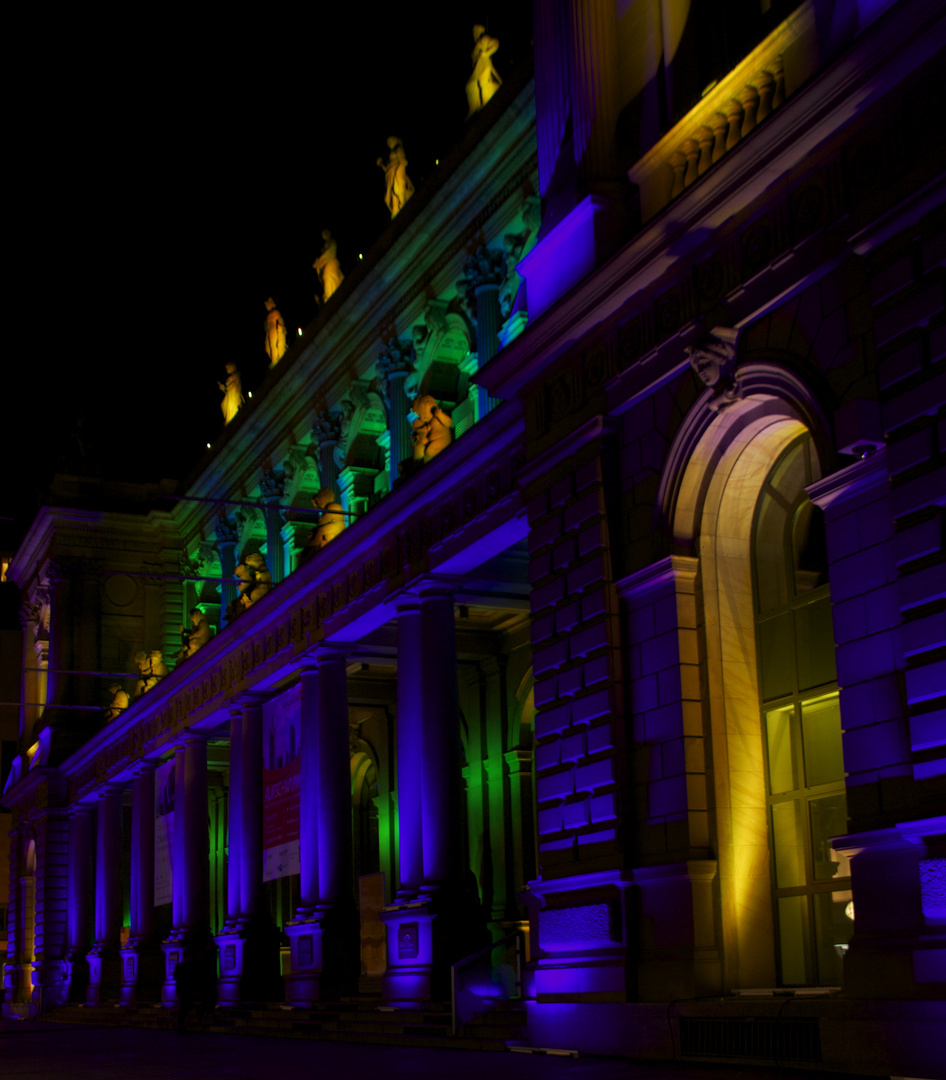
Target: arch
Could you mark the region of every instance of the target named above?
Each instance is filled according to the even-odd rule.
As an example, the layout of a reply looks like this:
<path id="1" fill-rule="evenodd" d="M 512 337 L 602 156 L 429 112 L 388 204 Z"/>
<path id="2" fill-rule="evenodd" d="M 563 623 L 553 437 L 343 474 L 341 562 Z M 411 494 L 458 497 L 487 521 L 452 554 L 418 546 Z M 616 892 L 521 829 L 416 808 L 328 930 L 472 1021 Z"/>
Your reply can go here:
<path id="1" fill-rule="evenodd" d="M 813 465 L 820 468 L 826 430 L 820 410 L 809 394 L 783 397 L 771 391 L 799 385 L 791 374 L 763 367 L 741 380 L 744 389 L 756 389 L 715 415 L 708 408 L 709 396 L 702 398 L 680 431 L 666 468 L 678 471 L 680 477 L 664 476 L 661 493 L 676 552 L 698 555 L 704 643 L 704 729 L 709 736 L 711 838 L 717 857 L 724 986 L 729 989 L 776 985 L 774 912 L 769 863 L 769 833 L 757 661 L 752 569 L 753 523 L 763 484 L 781 455 L 801 436 L 813 436 Z"/>

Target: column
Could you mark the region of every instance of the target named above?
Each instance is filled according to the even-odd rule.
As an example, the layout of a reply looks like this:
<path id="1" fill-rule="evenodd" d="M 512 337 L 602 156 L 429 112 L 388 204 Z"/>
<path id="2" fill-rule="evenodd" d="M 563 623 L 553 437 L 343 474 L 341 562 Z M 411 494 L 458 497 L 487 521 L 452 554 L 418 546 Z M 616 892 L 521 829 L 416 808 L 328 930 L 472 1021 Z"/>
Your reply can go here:
<path id="1" fill-rule="evenodd" d="M 292 971 L 286 982 L 286 999 L 299 1005 L 319 999 L 331 999 L 356 989 L 358 956 L 358 922 L 353 902 L 352 877 L 351 794 L 346 654 L 330 646 L 322 646 L 315 652 L 315 667 L 304 671 L 301 705 L 301 768 L 300 905 L 295 918 L 285 929 L 291 943 Z"/>
<path id="2" fill-rule="evenodd" d="M 390 435 L 388 459 L 391 486 L 399 479 L 401 465 L 407 460 L 412 458 L 411 441 L 411 426 L 408 418 L 409 402 L 404 388 L 407 377 L 413 370 L 409 344 L 393 339 L 379 357 L 376 368 L 382 384 L 384 400 L 388 416 L 388 428 Z"/>
<path id="3" fill-rule="evenodd" d="M 117 994 L 120 974 L 118 949 L 120 942 L 121 920 L 121 887 L 120 876 L 123 785 L 108 784 L 100 798 L 96 813 L 94 935 L 93 945 L 87 956 L 89 964 L 89 982 L 86 999 L 89 1004 L 97 1004 Z"/>
<path id="4" fill-rule="evenodd" d="M 121 950 L 122 970 L 121 1001 L 125 1004 L 134 1004 L 140 1001 L 156 999 L 161 980 L 162 959 L 154 938 L 155 922 L 154 911 L 155 775 L 156 762 L 144 761 L 138 766 L 132 784 L 130 899 L 130 931 L 127 946 Z"/>
<path id="5" fill-rule="evenodd" d="M 65 1001 L 84 1001 L 88 984 L 88 963 L 86 955 L 91 945 L 94 854 L 93 835 L 94 807 L 79 804 L 70 814 L 69 825 L 67 932 L 67 945 L 63 969 L 63 979 L 67 984 L 62 996 Z"/>
<path id="6" fill-rule="evenodd" d="M 235 575 L 235 547 L 237 539 L 237 529 L 232 519 L 223 516 L 218 519 L 215 533 L 220 561 L 221 575 L 220 596 L 220 626 L 225 625 L 227 608 L 237 597 Z"/>
<path id="7" fill-rule="evenodd" d="M 162 1000 L 166 1005 L 177 1001 L 174 971 L 185 950 L 204 947 L 208 934 L 209 844 L 206 764 L 207 760 L 206 736 L 189 732 L 175 750 L 175 817 L 172 847 L 173 885 L 172 920 L 173 930 L 162 946 L 165 956 L 165 979 L 162 989 Z"/>
<path id="8" fill-rule="evenodd" d="M 477 370 L 481 370 L 498 351 L 498 336 L 503 321 L 499 303 L 499 288 L 503 277 L 505 258 L 503 251 L 480 246 L 475 253 L 467 258 L 464 268 L 464 282 L 467 306 L 475 315 L 477 340 Z M 476 419 L 480 421 L 495 405 L 497 400 L 490 397 L 485 387 L 478 386 L 476 392 Z"/>
<path id="9" fill-rule="evenodd" d="M 216 939 L 220 953 L 219 1004 L 234 1005 L 240 1002 L 269 1000 L 280 996 L 278 932 L 263 910 L 262 895 L 263 856 L 262 837 L 263 813 L 263 707 L 266 695 L 248 694 L 241 701 L 241 708 L 231 713 L 230 776 L 228 823 L 229 842 L 227 923 Z"/>
<path id="10" fill-rule="evenodd" d="M 319 446 L 319 474 L 321 487 L 331 489 L 335 495 L 339 497 L 338 482 L 338 471 L 334 453 L 341 436 L 341 426 L 343 415 L 340 410 L 327 410 L 318 414 L 313 432 Z"/>

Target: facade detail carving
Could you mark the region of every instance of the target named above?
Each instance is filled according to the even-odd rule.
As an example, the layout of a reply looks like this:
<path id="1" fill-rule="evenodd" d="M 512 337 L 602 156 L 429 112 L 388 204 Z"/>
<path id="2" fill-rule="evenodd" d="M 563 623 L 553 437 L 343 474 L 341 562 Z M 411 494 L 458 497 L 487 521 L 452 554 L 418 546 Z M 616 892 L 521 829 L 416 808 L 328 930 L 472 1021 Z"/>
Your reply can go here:
<path id="1" fill-rule="evenodd" d="M 686 354 L 691 366 L 701 382 L 714 392 L 709 407 L 716 412 L 741 399 L 742 395 L 736 370 L 739 331 L 724 327 L 715 327 L 697 345 L 686 347 Z"/>

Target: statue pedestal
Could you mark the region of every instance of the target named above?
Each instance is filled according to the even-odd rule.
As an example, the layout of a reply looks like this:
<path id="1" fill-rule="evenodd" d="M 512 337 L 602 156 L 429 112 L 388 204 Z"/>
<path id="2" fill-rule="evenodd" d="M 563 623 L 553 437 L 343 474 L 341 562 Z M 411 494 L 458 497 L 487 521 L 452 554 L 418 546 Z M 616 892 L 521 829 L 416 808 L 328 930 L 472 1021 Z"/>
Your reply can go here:
<path id="1" fill-rule="evenodd" d="M 117 951 L 104 944 L 96 943 L 87 956 L 89 978 L 85 1001 L 92 1006 L 118 997 L 121 978 L 120 958 Z"/>
<path id="2" fill-rule="evenodd" d="M 428 899 L 389 906 L 380 913 L 380 918 L 387 930 L 387 969 L 382 979 L 382 996 L 386 1003 L 402 1008 L 420 1008 L 431 999 L 434 961 L 434 945 L 433 924 L 435 917 Z"/>

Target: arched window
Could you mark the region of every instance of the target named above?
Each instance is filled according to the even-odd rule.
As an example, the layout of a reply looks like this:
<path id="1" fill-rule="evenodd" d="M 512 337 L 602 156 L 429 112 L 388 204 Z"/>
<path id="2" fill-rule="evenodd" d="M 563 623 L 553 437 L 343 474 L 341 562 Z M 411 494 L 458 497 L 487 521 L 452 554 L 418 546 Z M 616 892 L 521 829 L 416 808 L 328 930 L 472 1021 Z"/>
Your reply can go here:
<path id="1" fill-rule="evenodd" d="M 764 481 L 756 505 L 752 536 L 752 553 L 759 696 L 761 701 L 772 885 L 775 910 L 778 972 L 782 985 L 839 984 L 841 977 L 841 959 L 852 928 L 848 861 L 834 852 L 829 839 L 846 831 L 847 811 L 826 557 L 821 512 L 810 503 L 804 489 L 819 476 L 810 434 L 804 433 L 783 452 Z"/>

